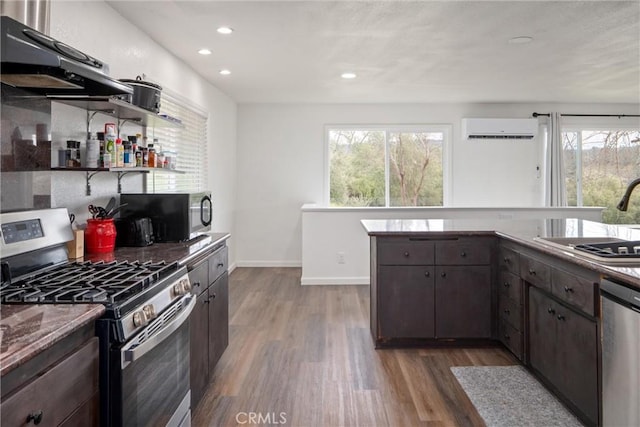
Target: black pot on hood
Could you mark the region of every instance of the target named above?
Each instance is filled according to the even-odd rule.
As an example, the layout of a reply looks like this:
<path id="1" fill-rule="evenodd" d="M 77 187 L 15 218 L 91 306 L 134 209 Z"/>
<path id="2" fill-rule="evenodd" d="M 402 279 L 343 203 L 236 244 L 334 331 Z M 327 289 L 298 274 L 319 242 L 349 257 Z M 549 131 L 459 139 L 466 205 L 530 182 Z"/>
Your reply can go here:
<path id="1" fill-rule="evenodd" d="M 134 105 L 157 114 L 160 110 L 161 95 L 162 87 L 156 84 L 148 82 L 142 80 L 142 77 L 138 76 L 135 80 L 127 79 L 121 79 L 120 82 L 130 85 L 133 89 L 133 93 L 130 102 Z"/>

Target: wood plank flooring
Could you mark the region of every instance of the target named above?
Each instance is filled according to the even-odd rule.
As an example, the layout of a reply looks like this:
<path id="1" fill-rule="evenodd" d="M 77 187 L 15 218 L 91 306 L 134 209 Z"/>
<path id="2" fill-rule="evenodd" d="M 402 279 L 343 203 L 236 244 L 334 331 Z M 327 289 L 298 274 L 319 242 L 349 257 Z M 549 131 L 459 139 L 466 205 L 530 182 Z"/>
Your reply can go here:
<path id="1" fill-rule="evenodd" d="M 447 349 L 393 349 L 375 350 L 368 326 L 369 312 L 369 286 L 300 286 L 301 269 L 297 268 L 238 268 L 230 275 L 230 344 L 216 368 L 206 395 L 193 414 L 192 426 L 241 426 L 260 425 L 317 426 L 483 426 L 484 423 L 449 369 L 453 366 L 511 365 L 518 363 L 507 351 L 499 348 Z"/>

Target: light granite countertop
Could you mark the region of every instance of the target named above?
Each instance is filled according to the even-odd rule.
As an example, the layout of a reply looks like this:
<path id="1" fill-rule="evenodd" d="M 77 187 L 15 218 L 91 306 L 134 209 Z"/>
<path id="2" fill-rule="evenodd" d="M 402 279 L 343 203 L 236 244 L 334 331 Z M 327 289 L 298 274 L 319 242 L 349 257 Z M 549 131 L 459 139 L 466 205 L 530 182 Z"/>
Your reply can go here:
<path id="1" fill-rule="evenodd" d="M 422 236 L 431 234 L 435 237 L 449 234 L 460 235 L 496 235 L 539 251 L 574 263 L 600 273 L 603 277 L 627 284 L 640 290 L 640 258 L 636 265 L 609 265 L 581 256 L 578 251 L 568 247 L 565 249 L 539 239 L 550 238 L 594 238 L 594 242 L 599 238 L 616 238 L 629 241 L 640 241 L 640 230 L 592 221 L 571 218 L 569 219 L 520 220 L 427 219 L 399 220 L 361 220 L 362 225 L 370 236 L 391 236 L 395 235 Z"/>

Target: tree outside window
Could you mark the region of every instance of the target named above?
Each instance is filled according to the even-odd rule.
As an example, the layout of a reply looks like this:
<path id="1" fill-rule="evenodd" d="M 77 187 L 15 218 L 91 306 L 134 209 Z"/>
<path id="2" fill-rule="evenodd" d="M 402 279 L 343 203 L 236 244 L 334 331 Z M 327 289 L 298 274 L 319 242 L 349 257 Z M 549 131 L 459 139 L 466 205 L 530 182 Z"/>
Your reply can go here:
<path id="1" fill-rule="evenodd" d="M 443 206 L 443 149 L 446 137 L 445 132 L 429 129 L 412 130 L 346 129 L 330 129 L 329 134 L 329 189 L 331 206 L 347 207 L 406 206 Z"/>
<path id="2" fill-rule="evenodd" d="M 640 176 L 640 131 L 627 130 L 583 130 L 563 132 L 564 161 L 568 204 L 572 206 L 601 206 L 606 207 L 603 213 L 603 222 L 615 224 L 640 224 L 640 193 L 633 193 L 628 211 L 624 212 L 618 211 L 616 207 L 630 182 Z"/>

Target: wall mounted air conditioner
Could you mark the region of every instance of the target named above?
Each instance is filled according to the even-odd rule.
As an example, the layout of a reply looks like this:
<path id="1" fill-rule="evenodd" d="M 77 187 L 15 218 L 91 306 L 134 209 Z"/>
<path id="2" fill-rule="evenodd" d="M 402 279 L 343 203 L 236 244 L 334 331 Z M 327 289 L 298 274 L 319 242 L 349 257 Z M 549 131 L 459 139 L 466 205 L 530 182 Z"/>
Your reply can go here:
<path id="1" fill-rule="evenodd" d="M 537 135 L 538 129 L 538 119 L 495 118 L 462 118 L 462 134 L 464 139 L 532 139 Z"/>

